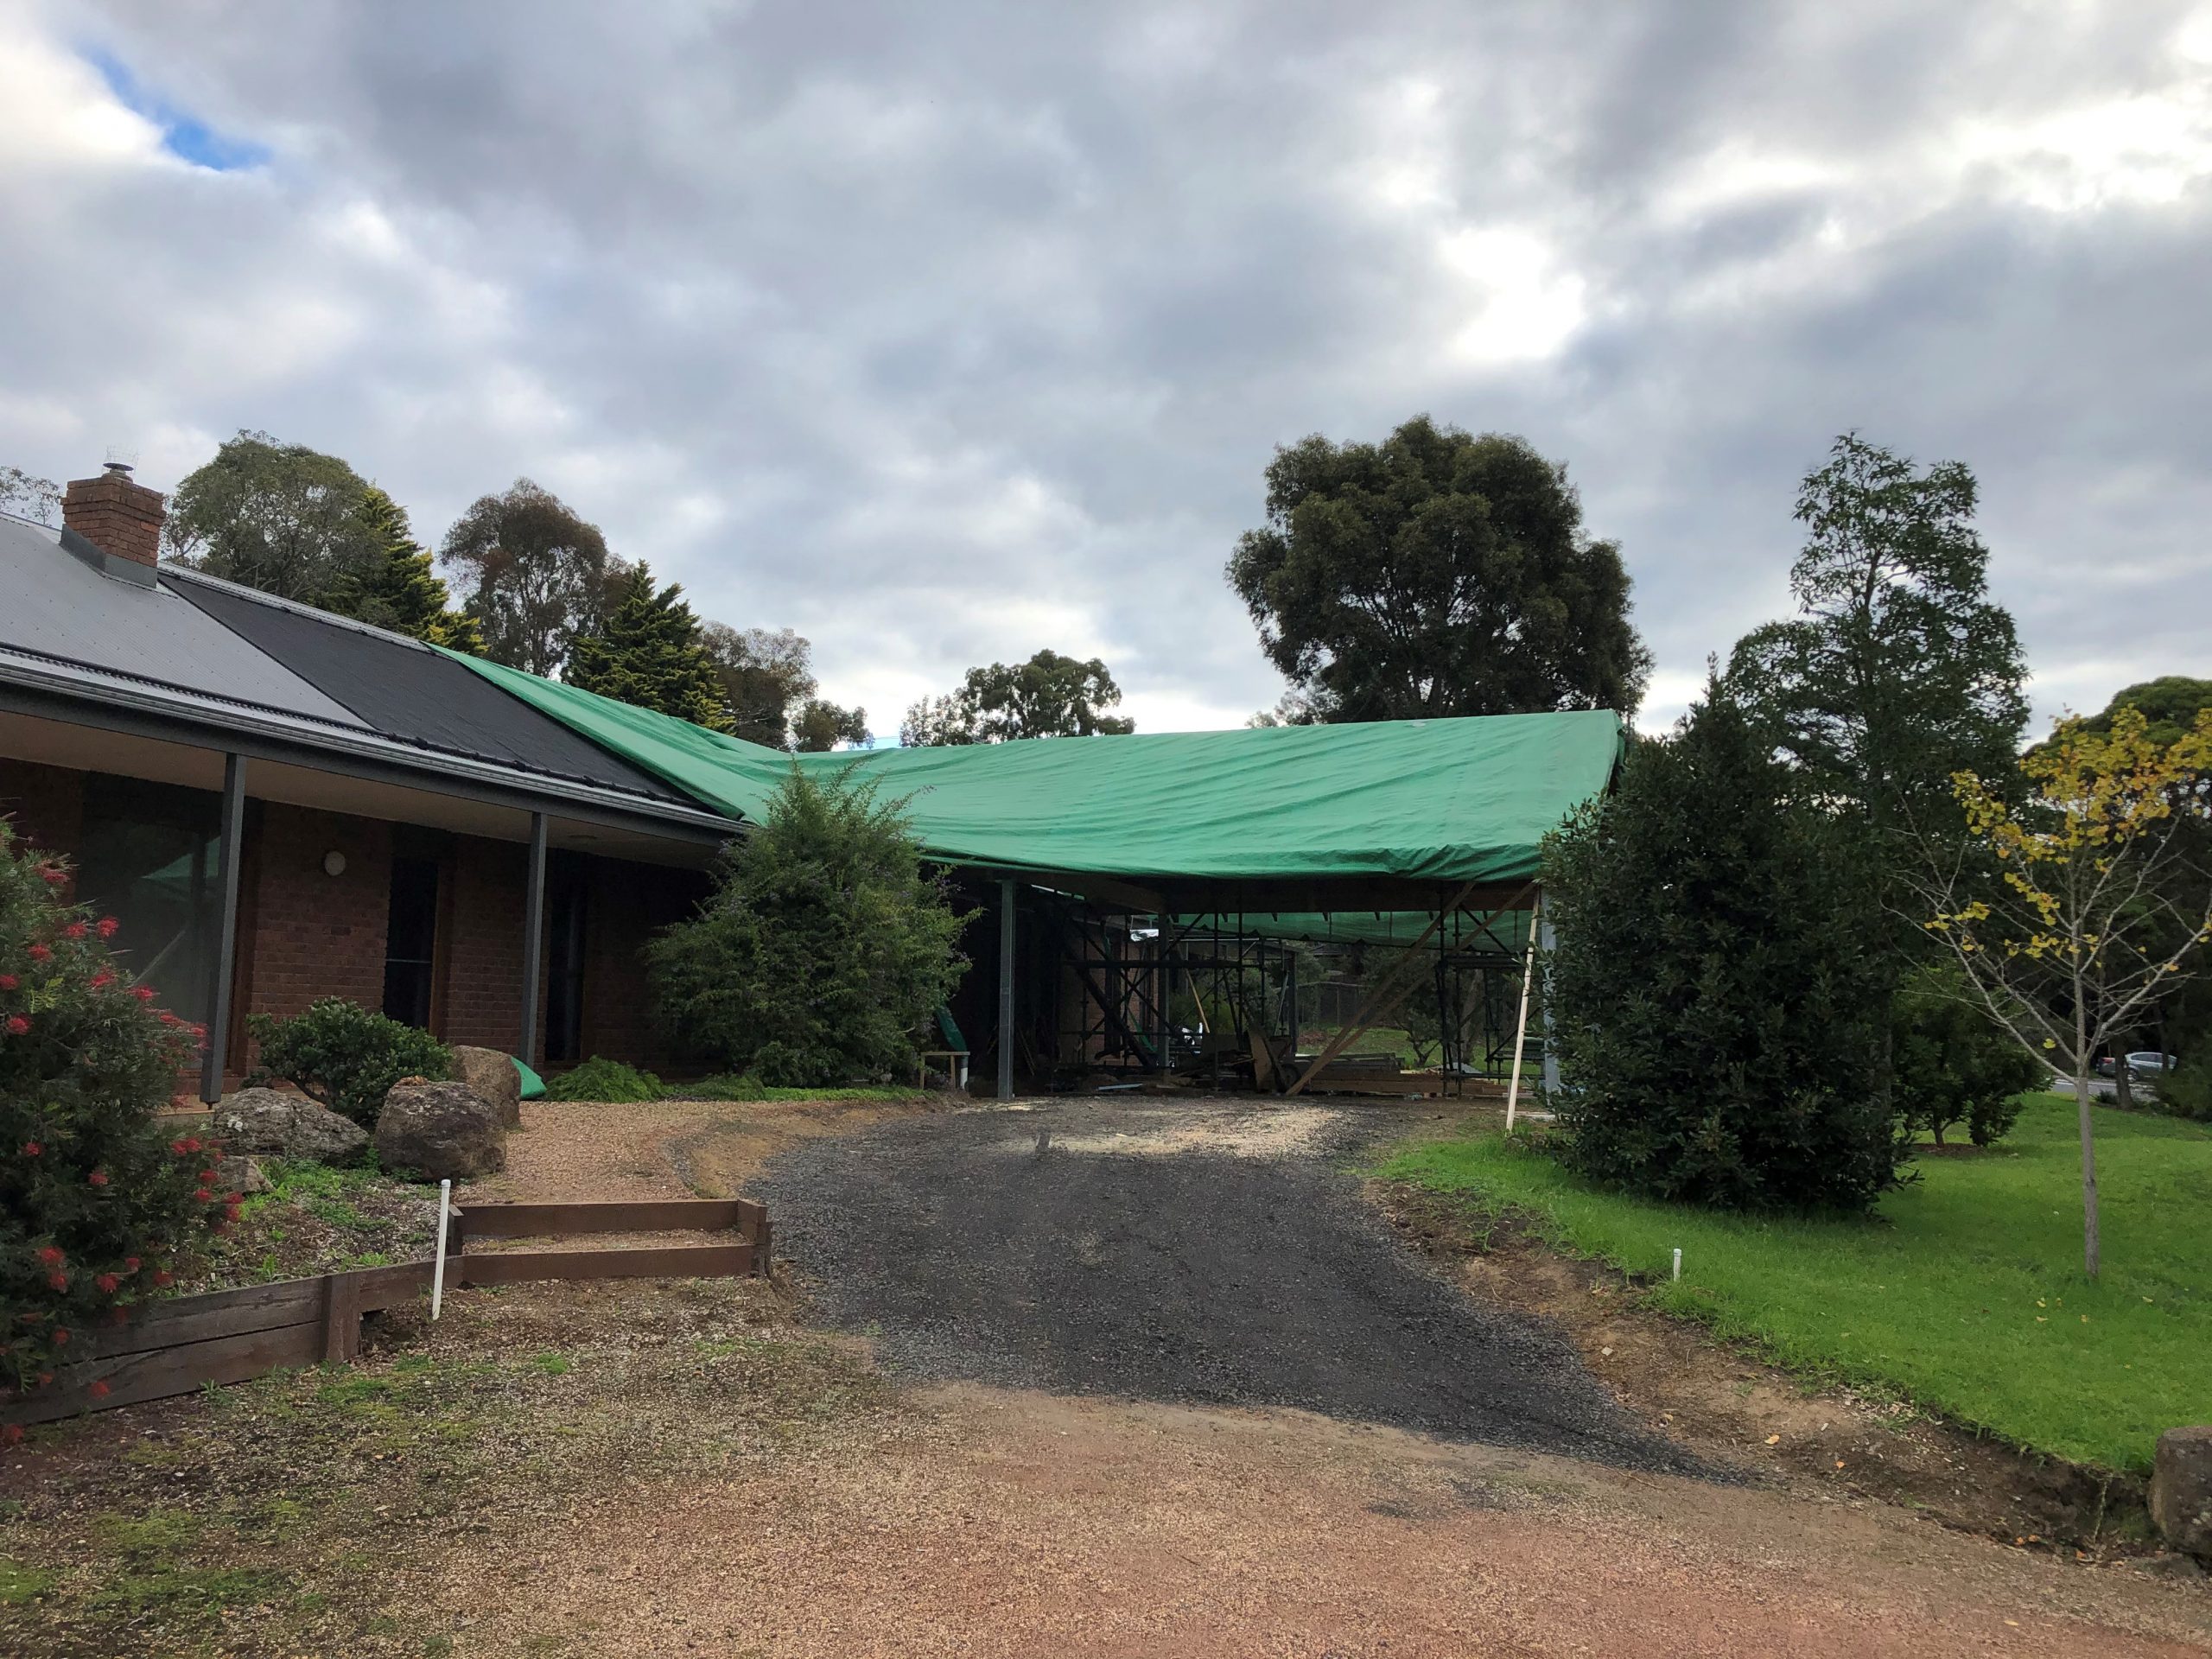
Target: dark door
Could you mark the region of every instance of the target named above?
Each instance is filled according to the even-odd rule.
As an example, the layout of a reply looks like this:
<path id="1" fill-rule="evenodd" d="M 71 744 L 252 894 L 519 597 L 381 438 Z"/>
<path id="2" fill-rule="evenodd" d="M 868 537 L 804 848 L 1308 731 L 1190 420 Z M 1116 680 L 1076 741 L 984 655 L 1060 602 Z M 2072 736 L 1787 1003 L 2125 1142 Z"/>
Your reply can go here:
<path id="1" fill-rule="evenodd" d="M 439 889 L 439 863 L 433 859 L 400 856 L 393 859 L 382 1011 L 391 1019 L 427 1030 L 430 1023 Z"/>

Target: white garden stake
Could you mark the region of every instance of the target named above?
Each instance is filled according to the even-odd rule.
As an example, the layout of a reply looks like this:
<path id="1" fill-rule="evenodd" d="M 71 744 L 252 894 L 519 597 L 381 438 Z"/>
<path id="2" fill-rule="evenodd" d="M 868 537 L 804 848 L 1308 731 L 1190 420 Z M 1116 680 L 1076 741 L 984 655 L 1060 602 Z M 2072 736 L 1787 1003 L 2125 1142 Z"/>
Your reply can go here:
<path id="1" fill-rule="evenodd" d="M 1673 1249 L 1673 1267 L 1672 1276 L 1674 1281 L 1679 1281 L 1681 1276 L 1682 1254 L 1681 1248 L 1677 1247 Z"/>
<path id="2" fill-rule="evenodd" d="M 1536 940 L 1536 930 L 1532 918 L 1516 1024 L 1511 1075 L 1506 1107 L 1505 1132 L 1510 1135 L 1514 1130 L 1522 1068 Z"/>
<path id="3" fill-rule="evenodd" d="M 451 1179 L 442 1179 L 433 1275 L 432 1318 L 435 1322 L 440 1316 L 445 1267 L 451 1186 Z"/>

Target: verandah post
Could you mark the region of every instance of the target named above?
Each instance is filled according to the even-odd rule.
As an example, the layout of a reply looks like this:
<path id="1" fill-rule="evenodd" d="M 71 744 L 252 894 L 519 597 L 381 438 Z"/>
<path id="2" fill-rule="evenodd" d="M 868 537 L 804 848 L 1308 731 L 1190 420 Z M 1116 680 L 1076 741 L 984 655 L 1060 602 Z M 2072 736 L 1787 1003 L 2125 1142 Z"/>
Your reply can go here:
<path id="1" fill-rule="evenodd" d="M 1015 922 L 1015 881 L 1007 878 L 1000 882 L 1000 969 L 998 1012 L 997 1060 L 998 1065 L 997 1097 L 1002 1101 L 1013 1098 L 1013 1061 L 1014 1014 Z"/>
<path id="2" fill-rule="evenodd" d="M 245 756 L 232 753 L 226 754 L 219 836 L 219 928 L 207 1001 L 207 1034 L 203 1048 L 200 1092 L 203 1103 L 211 1106 L 220 1103 L 232 1010 L 245 796 Z"/>
<path id="3" fill-rule="evenodd" d="M 522 982 L 522 1007 L 519 1057 L 526 1065 L 536 1065 L 539 1018 L 538 995 L 540 979 L 544 890 L 547 855 L 547 823 L 543 812 L 532 812 L 529 850 Z"/>

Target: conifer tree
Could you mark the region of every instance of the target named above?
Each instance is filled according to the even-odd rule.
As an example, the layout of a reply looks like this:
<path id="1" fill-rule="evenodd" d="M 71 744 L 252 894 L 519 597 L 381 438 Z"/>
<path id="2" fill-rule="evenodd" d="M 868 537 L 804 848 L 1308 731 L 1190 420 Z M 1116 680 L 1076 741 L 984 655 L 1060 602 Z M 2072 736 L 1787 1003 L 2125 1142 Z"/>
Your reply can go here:
<path id="1" fill-rule="evenodd" d="M 1612 792 L 1589 804 L 1547 843 L 1543 887 L 1557 937 L 1546 985 L 1567 1089 L 1552 1101 L 1567 1161 L 1596 1179 L 1658 1198 L 1740 1209 L 1864 1210 L 1892 1185 L 1904 1149 L 1875 1085 L 1880 1033 L 1888 1018 L 1888 983 L 1856 854 L 1864 845 L 1819 806 L 1796 798 L 1758 726 L 1712 683 L 1671 738 L 1636 743 Z"/>
<path id="2" fill-rule="evenodd" d="M 577 639 L 570 651 L 565 676 L 569 683 L 581 689 L 683 719 L 719 732 L 730 730 L 732 720 L 714 660 L 702 641 L 700 623 L 675 583 L 657 588 L 648 567 L 641 562 L 626 575 L 606 622 L 595 632 Z"/>
<path id="3" fill-rule="evenodd" d="M 368 486 L 359 514 L 374 540 L 378 556 L 363 575 L 346 584 L 334 607 L 361 620 L 458 652 L 481 656 L 484 648 L 475 618 L 452 608 L 447 584 L 434 573 L 432 553 L 414 540 L 406 512 L 381 488 Z"/>

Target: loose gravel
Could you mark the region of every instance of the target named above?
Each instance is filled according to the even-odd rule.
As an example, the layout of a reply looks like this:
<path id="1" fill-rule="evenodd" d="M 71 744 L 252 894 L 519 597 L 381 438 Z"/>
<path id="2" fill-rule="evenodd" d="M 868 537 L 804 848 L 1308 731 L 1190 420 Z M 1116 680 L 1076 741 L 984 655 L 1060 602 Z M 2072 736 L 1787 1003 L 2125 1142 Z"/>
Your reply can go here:
<path id="1" fill-rule="evenodd" d="M 1525 1316 L 1473 1301 L 1412 1255 L 1360 1198 L 1357 1160 L 1370 1140 L 1355 1112 L 1219 1103 L 1147 1100 L 1056 1100 L 884 1122 L 850 1137 L 802 1144 L 772 1160 L 751 1187 L 776 1217 L 779 1249 L 832 1325 L 871 1338 L 888 1368 L 923 1378 L 1168 1402 L 1303 1408 L 1334 1417 L 1649 1469 L 1711 1472 L 1620 1410 L 1561 1335 Z"/>

